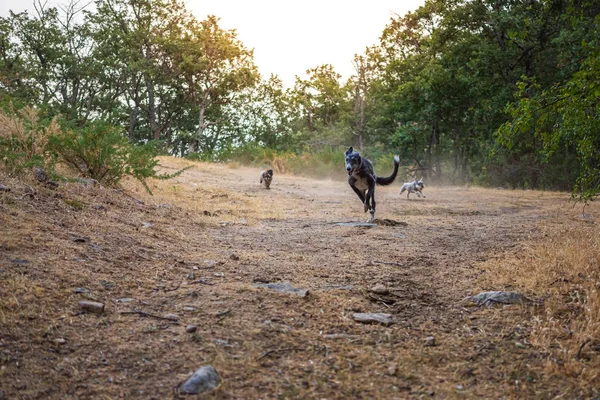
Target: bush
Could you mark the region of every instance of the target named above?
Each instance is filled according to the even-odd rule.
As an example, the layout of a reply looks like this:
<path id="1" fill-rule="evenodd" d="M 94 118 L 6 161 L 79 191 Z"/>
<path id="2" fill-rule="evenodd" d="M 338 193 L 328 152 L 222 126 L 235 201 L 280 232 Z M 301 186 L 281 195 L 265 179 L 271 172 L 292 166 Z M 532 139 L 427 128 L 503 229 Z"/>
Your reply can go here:
<path id="1" fill-rule="evenodd" d="M 162 150 L 159 142 L 149 142 L 143 145 L 133 145 L 113 126 L 98 121 L 76 130 L 66 129 L 49 138 L 49 149 L 57 155 L 59 160 L 85 177 L 92 178 L 105 185 L 115 185 L 126 175 L 132 176 L 142 183 L 146 191 L 151 192 L 146 182 L 148 178 L 168 179 L 180 175 L 188 167 L 173 174 L 158 175 L 154 168 L 158 165 L 157 157 Z"/>
<path id="2" fill-rule="evenodd" d="M 48 142 L 50 137 L 61 132 L 60 127 L 55 118 L 46 126 L 40 123 L 37 111 L 31 107 L 25 107 L 16 113 L 11 105 L 9 114 L 0 111 L 0 162 L 5 165 L 8 170 L 12 172 L 17 172 L 34 167 L 46 168 L 52 170 L 54 163 L 54 158 L 48 153 Z"/>

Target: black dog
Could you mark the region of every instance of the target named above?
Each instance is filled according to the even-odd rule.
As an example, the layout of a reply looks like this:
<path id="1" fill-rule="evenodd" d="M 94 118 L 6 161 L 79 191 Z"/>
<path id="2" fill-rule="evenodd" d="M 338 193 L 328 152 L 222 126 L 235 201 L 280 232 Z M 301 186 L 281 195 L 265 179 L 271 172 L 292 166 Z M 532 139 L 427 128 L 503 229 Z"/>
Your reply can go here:
<path id="1" fill-rule="evenodd" d="M 260 178 L 260 183 L 265 185 L 266 189 L 270 189 L 270 185 L 272 181 L 273 177 L 273 171 L 274 170 L 270 169 L 266 171 L 261 171 Z"/>
<path id="2" fill-rule="evenodd" d="M 394 172 L 388 177 L 378 177 L 375 175 L 373 165 L 371 161 L 363 157 L 351 147 L 345 153 L 345 158 L 346 168 L 348 175 L 348 181 L 351 187 L 358 196 L 364 205 L 364 212 L 370 211 L 370 218 L 367 222 L 372 222 L 375 218 L 375 210 L 376 204 L 374 196 L 375 188 L 375 184 L 386 186 L 393 183 L 397 175 L 399 164 L 399 156 L 394 156 Z"/>

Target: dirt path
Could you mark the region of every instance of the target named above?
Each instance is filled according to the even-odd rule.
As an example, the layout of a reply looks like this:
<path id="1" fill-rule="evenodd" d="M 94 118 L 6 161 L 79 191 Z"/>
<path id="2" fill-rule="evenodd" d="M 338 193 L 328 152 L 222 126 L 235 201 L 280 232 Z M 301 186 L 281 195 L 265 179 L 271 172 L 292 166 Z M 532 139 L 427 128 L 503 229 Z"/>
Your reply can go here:
<path id="1" fill-rule="evenodd" d="M 221 388 L 209 396 L 226 399 L 291 398 L 327 398 L 512 397 L 536 396 L 536 371 L 544 358 L 534 350 L 515 347 L 515 342 L 527 340 L 528 322 L 518 306 L 492 309 L 467 308 L 461 299 L 482 289 L 477 283 L 482 261 L 508 253 L 540 238 L 539 223 L 549 224 L 564 205 L 565 194 L 458 188 L 425 188 L 425 200 L 398 198 L 399 184 L 377 189 L 378 217 L 392 224 L 368 228 L 340 226 L 335 223 L 366 220 L 359 201 L 346 183 L 276 175 L 270 191 L 259 186 L 257 170 L 203 165 L 188 171 L 176 180 L 160 183 L 153 198 L 139 194 L 145 205 L 109 190 L 69 187 L 59 196 L 44 192 L 35 199 L 20 201 L 3 199 L 0 279 L 5 280 L 0 337 L 0 387 L 7 398 L 130 398 L 161 399 L 173 397 L 173 388 L 199 366 L 212 363 L 225 380 Z M 351 316 L 358 311 L 391 313 L 396 323 L 388 327 L 355 323 Z M 310 292 L 305 298 L 254 287 L 265 282 L 286 282 Z M 103 316 L 78 314 L 77 302 L 85 297 L 108 304 Z M 179 323 L 122 313 L 136 309 L 156 315 L 178 314 Z M 374 295 L 367 290 L 377 284 L 385 285 L 390 294 Z M 80 209 L 65 205 L 65 198 L 83 203 Z M 74 287 L 88 288 L 89 294 L 73 294 Z M 186 333 L 187 324 L 199 327 L 194 334 Z"/>

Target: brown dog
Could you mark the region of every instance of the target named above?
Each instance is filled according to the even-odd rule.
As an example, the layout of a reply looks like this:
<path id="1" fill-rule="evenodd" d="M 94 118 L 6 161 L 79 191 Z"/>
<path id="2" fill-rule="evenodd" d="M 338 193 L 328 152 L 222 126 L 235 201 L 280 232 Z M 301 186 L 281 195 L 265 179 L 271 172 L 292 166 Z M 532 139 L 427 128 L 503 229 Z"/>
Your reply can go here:
<path id="1" fill-rule="evenodd" d="M 270 185 L 272 181 L 273 177 L 273 171 L 274 170 L 270 169 L 265 171 L 261 171 L 260 178 L 260 183 L 265 185 L 266 189 L 270 189 Z"/>

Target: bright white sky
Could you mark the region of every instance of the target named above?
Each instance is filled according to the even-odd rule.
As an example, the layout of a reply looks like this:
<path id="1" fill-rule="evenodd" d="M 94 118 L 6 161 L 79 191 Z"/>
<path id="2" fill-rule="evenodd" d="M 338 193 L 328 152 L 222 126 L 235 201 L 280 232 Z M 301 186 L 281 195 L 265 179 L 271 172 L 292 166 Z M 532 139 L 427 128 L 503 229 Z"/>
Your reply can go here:
<path id="1" fill-rule="evenodd" d="M 347 0 L 305 0 L 299 1 L 271 0 L 186 0 L 187 7 L 201 20 L 209 13 L 221 18 L 221 27 L 228 29 L 236 29 L 239 37 L 246 47 L 254 49 L 255 63 L 266 78 L 272 73 L 277 74 L 289 88 L 293 86 L 296 74 L 305 78 L 305 70 L 324 64 L 332 64 L 335 70 L 345 79 L 353 73 L 352 61 L 354 54 L 362 54 L 366 47 L 377 43 L 380 35 L 392 16 L 404 14 L 415 9 L 424 3 L 424 0 L 369 0 L 365 1 Z M 0 16 L 7 16 L 9 9 L 18 12 L 26 9 L 33 10 L 33 0 L 0 0 Z M 66 4 L 66 0 L 48 0 L 49 5 Z"/>

